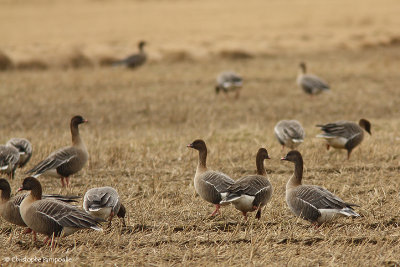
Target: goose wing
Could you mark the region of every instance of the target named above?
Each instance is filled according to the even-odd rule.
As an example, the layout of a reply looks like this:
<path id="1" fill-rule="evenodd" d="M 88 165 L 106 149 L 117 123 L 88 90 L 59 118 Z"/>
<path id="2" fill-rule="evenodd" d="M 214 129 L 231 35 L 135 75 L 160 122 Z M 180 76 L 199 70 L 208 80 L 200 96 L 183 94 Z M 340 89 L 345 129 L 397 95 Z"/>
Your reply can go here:
<path id="1" fill-rule="evenodd" d="M 300 81 L 300 83 L 303 87 L 313 91 L 314 89 L 327 90 L 330 88 L 328 84 L 323 80 L 317 76 L 315 75 L 309 74 L 305 74 L 307 75 L 303 75 Z"/>
<path id="2" fill-rule="evenodd" d="M 99 188 L 94 188 L 87 191 L 84 197 L 84 201 L 83 206 L 86 211 L 96 211 L 102 208 L 109 207 L 110 207 L 115 211 L 119 210 L 120 203 L 119 200 L 119 196 L 116 190 L 110 187 L 103 187 Z"/>

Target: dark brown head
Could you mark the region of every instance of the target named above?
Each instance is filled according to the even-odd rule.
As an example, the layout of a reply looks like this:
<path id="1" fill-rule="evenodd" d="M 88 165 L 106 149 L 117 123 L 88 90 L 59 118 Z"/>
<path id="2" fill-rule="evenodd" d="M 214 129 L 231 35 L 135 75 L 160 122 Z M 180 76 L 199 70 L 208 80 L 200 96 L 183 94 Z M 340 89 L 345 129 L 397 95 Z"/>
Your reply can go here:
<path id="1" fill-rule="evenodd" d="M 293 150 L 289 152 L 288 153 L 285 157 L 281 158 L 281 160 L 284 160 L 296 163 L 297 162 L 302 162 L 302 156 L 300 152 L 296 150 Z"/>
<path id="2" fill-rule="evenodd" d="M 140 41 L 138 45 L 140 51 L 142 51 L 144 46 L 146 45 L 146 42 L 144 41 Z"/>
<path id="3" fill-rule="evenodd" d="M 371 124 L 368 120 L 364 119 L 360 119 L 359 124 L 360 127 L 362 128 L 371 135 L 372 135 L 371 132 Z"/>
<path id="4" fill-rule="evenodd" d="M 85 119 L 81 116 L 79 115 L 75 115 L 77 116 L 72 117 L 71 121 L 71 125 L 75 125 L 76 126 L 80 124 L 88 122 L 89 121 Z"/>
<path id="5" fill-rule="evenodd" d="M 204 141 L 200 139 L 198 139 L 194 141 L 190 144 L 186 146 L 200 151 L 205 149 L 206 151 L 206 145 Z"/>
<path id="6" fill-rule="evenodd" d="M 28 177 L 24 179 L 24 180 L 21 187 L 17 190 L 20 191 L 24 190 L 29 191 L 31 191 L 31 193 L 34 197 L 35 198 L 39 200 L 42 196 L 42 188 L 40 183 L 36 178 L 32 177 Z"/>
<path id="7" fill-rule="evenodd" d="M 0 189 L 2 193 L 1 197 L 4 198 L 9 199 L 11 194 L 11 188 L 9 183 L 6 179 L 2 178 L 0 180 Z"/>
<path id="8" fill-rule="evenodd" d="M 300 62 L 299 66 L 303 73 L 306 73 L 306 66 L 305 62 Z"/>
<path id="9" fill-rule="evenodd" d="M 264 148 L 260 148 L 257 153 L 257 158 L 260 158 L 264 160 L 265 159 L 270 159 L 270 158 L 266 149 Z"/>
<path id="10" fill-rule="evenodd" d="M 124 218 L 126 215 L 126 209 L 122 203 L 120 206 L 119 212 L 118 210 L 117 216 L 120 218 Z"/>

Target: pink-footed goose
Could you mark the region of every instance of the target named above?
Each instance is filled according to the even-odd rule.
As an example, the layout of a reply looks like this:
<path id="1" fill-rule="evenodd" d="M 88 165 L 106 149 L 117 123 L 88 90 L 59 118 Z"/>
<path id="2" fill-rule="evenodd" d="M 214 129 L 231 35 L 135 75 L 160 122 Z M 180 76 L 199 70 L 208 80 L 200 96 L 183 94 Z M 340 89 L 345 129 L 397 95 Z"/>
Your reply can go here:
<path id="1" fill-rule="evenodd" d="M 32 231 L 46 235 L 47 237 L 43 243 L 47 243 L 53 236 L 56 237 L 67 236 L 81 229 L 92 229 L 101 231 L 99 224 L 102 220 L 93 217 L 84 211 L 66 203 L 52 199 L 42 199 L 42 188 L 40 183 L 34 176 L 25 178 L 19 191 L 24 190 L 30 191 L 30 195 L 26 196 L 20 205 L 20 213 L 23 220 Z"/>
<path id="2" fill-rule="evenodd" d="M 279 142 L 282 146 L 282 151 L 286 145 L 288 147 L 292 149 L 293 149 L 300 145 L 304 140 L 305 134 L 305 132 L 301 124 L 296 120 L 282 120 L 278 122 L 274 128 L 274 131 L 275 135 Z"/>
<path id="3" fill-rule="evenodd" d="M 194 185 L 196 193 L 205 200 L 215 205 L 216 209 L 210 216 L 214 216 L 219 213 L 220 205 L 221 200 L 227 195 L 227 191 L 228 187 L 234 184 L 234 180 L 225 174 L 220 172 L 213 171 L 208 169 L 206 165 L 207 153 L 207 148 L 205 142 L 199 139 L 191 143 L 187 147 L 195 149 L 199 151 L 198 163 L 194 179 Z"/>
<path id="4" fill-rule="evenodd" d="M 327 150 L 331 146 L 337 149 L 346 149 L 348 154 L 348 160 L 350 156 L 353 149 L 361 143 L 364 137 L 364 130 L 371 135 L 371 124 L 368 120 L 364 119 L 360 119 L 358 126 L 356 123 L 348 121 L 339 121 L 334 123 L 330 123 L 323 125 L 317 125 L 324 133 L 317 135 L 317 137 L 326 139 L 327 145 Z"/>
<path id="5" fill-rule="evenodd" d="M 323 80 L 317 76 L 312 74 L 307 74 L 306 65 L 303 61 L 299 65 L 299 72 L 297 78 L 297 83 L 303 90 L 305 92 L 308 94 L 313 95 L 321 93 L 323 91 L 329 91 L 330 88 L 328 84 Z"/>
<path id="6" fill-rule="evenodd" d="M 0 145 L 0 171 L 1 173 L 5 173 L 12 179 L 13 179 L 15 175 L 15 171 L 18 166 L 19 158 L 20 160 L 20 155 L 18 149 L 11 145 Z"/>
<path id="7" fill-rule="evenodd" d="M 119 65 L 124 65 L 128 68 L 133 69 L 138 67 L 142 65 L 146 62 L 147 58 L 147 55 L 144 50 L 144 45 L 145 47 L 146 43 L 145 41 L 140 41 L 138 45 L 139 51 L 140 52 L 132 55 L 131 55 L 124 59 L 116 62 L 112 65 L 116 66 Z"/>
<path id="8" fill-rule="evenodd" d="M 243 80 L 241 76 L 232 71 L 224 71 L 217 76 L 217 84 L 215 88 L 216 94 L 217 94 L 221 91 L 225 93 L 227 93 L 231 91 L 236 91 L 235 98 L 238 98 L 240 93 L 240 89 L 241 89 L 243 84 Z"/>
<path id="9" fill-rule="evenodd" d="M 221 201 L 221 204 L 226 203 L 233 203 L 236 209 L 240 210 L 243 214 L 247 221 L 247 212 L 251 212 L 257 210 L 256 216 L 257 220 L 261 218 L 261 211 L 264 206 L 268 203 L 271 198 L 273 192 L 273 188 L 266 176 L 266 172 L 264 166 L 264 160 L 270 158 L 266 149 L 261 147 L 258 151 L 256 158 L 257 175 L 251 175 L 243 177 L 238 180 L 232 185 L 228 189 L 228 193 L 226 197 Z"/>
<path id="10" fill-rule="evenodd" d="M 19 194 L 11 197 L 11 189 L 10 185 L 6 179 L 0 177 L 0 189 L 1 193 L 0 212 L 0 216 L 5 220 L 11 223 L 20 226 L 25 227 L 27 226 L 22 219 L 20 212 L 20 207 L 21 203 L 25 198 L 29 194 Z M 45 199 L 55 199 L 64 202 L 77 202 L 76 199 L 80 198 L 76 196 L 47 195 L 41 196 Z M 26 232 L 27 233 L 31 232 L 29 228 Z"/>
<path id="11" fill-rule="evenodd" d="M 87 161 L 89 156 L 85 145 L 80 136 L 78 125 L 89 121 L 83 119 L 83 117 L 78 115 L 73 117 L 70 123 L 70 127 L 72 138 L 72 146 L 62 148 L 50 154 L 47 158 L 40 162 L 34 167 L 30 170 L 25 173 L 30 174 L 34 177 L 37 177 L 43 174 L 59 178 L 61 178 L 62 187 L 69 186 L 69 182 L 70 176 L 79 171 L 83 168 Z M 66 184 L 63 182 L 65 177 Z"/>
<path id="12" fill-rule="evenodd" d="M 19 152 L 20 156 L 19 158 L 18 167 L 23 168 L 29 161 L 32 155 L 32 146 L 30 142 L 27 139 L 23 138 L 12 138 L 5 144 L 7 145 L 11 145 L 15 147 Z"/>
<path id="13" fill-rule="evenodd" d="M 326 189 L 315 185 L 302 185 L 303 167 L 303 160 L 301 154 L 295 150 L 291 150 L 286 156 L 281 159 L 295 163 L 294 175 L 289 180 L 286 185 L 286 202 L 290 209 L 295 215 L 312 223 L 313 225 L 318 226 L 325 222 L 335 219 L 336 217 L 343 216 L 359 217 L 360 215 L 355 212 L 352 207 L 359 205 L 345 202 L 337 196 Z"/>
<path id="14" fill-rule="evenodd" d="M 122 219 L 123 225 L 125 227 L 125 219 L 126 210 L 124 206 L 120 201 L 119 193 L 113 188 L 108 186 L 106 187 L 92 188 L 86 192 L 84 197 L 83 206 L 84 210 L 90 214 L 95 217 L 104 219 L 105 220 L 109 220 L 109 224 L 108 227 L 111 227 L 111 221 L 115 215 Z"/>

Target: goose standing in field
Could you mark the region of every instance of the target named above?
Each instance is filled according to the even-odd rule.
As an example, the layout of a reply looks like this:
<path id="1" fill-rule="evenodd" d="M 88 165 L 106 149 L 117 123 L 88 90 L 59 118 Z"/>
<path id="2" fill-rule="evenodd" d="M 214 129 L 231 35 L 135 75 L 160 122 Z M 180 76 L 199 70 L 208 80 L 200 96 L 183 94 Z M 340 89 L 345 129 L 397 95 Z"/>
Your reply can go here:
<path id="1" fill-rule="evenodd" d="M 257 220 L 261 218 L 261 211 L 264 206 L 268 203 L 271 198 L 273 192 L 273 188 L 266 176 L 266 172 L 264 166 L 264 160 L 270 158 L 266 149 L 261 147 L 258 151 L 256 158 L 257 175 L 251 175 L 243 177 L 238 180 L 232 185 L 228 189 L 228 193 L 226 197 L 221 201 L 221 204 L 226 203 L 233 203 L 236 209 L 240 210 L 243 214 L 247 221 L 247 212 L 251 212 L 257 210 L 256 216 Z"/>
<path id="2" fill-rule="evenodd" d="M 216 94 L 217 94 L 221 91 L 225 93 L 226 94 L 231 91 L 232 91 L 236 92 L 235 97 L 236 98 L 240 97 L 239 96 L 241 87 L 242 87 L 243 81 L 242 77 L 232 71 L 227 71 L 220 73 L 217 78 L 217 84 L 215 88 Z"/>
<path id="3" fill-rule="evenodd" d="M 13 179 L 15 175 L 15 171 L 18 166 L 19 158 L 20 160 L 20 155 L 18 149 L 11 145 L 0 145 L 0 172 L 5 173 L 12 179 Z"/>
<path id="4" fill-rule="evenodd" d="M 326 91 L 330 89 L 330 86 L 323 80 L 317 76 L 312 74 L 307 74 L 306 65 L 303 61 L 299 65 L 299 73 L 297 77 L 297 84 L 308 94 L 313 95 L 321 93 L 322 91 Z"/>
<path id="5" fill-rule="evenodd" d="M 30 170 L 25 173 L 32 174 L 33 177 L 37 177 L 43 174 L 55 177 L 61 178 L 62 187 L 65 187 L 64 178 L 66 181 L 66 186 L 69 187 L 69 180 L 71 175 L 79 171 L 83 168 L 87 161 L 89 156 L 85 145 L 80 136 L 78 125 L 89 121 L 83 119 L 83 117 L 78 115 L 73 117 L 70 123 L 70 127 L 72 138 L 72 146 L 62 148 L 50 154 L 47 158 L 40 162 L 34 167 Z"/>
<path id="6" fill-rule="evenodd" d="M 286 201 L 288 206 L 295 215 L 312 223 L 313 225 L 318 226 L 325 222 L 332 220 L 339 216 L 345 216 L 357 217 L 361 216 L 353 210 L 352 206 L 359 206 L 355 204 L 345 202 L 341 199 L 326 189 L 315 185 L 302 185 L 303 167 L 303 160 L 301 155 L 297 150 L 293 150 L 280 160 L 292 161 L 295 165 L 294 175 L 289 180 L 286 185 Z"/>
<path id="7" fill-rule="evenodd" d="M 234 180 L 225 174 L 220 172 L 213 171 L 208 169 L 206 165 L 207 153 L 207 148 L 205 142 L 199 139 L 191 143 L 187 147 L 195 149 L 199 151 L 198 163 L 194 179 L 194 185 L 196 193 L 205 200 L 215 205 L 216 209 L 210 216 L 214 216 L 219 213 L 220 205 L 221 200 L 225 198 L 227 194 L 228 187 L 234 184 Z"/>
<path id="8" fill-rule="evenodd" d="M 95 217 L 101 218 L 105 220 L 109 220 L 109 224 L 108 227 L 111 227 L 111 221 L 115 215 L 122 219 L 123 225 L 125 227 L 125 219 L 126 210 L 124 206 L 120 201 L 118 193 L 114 188 L 110 187 L 101 187 L 97 188 L 93 188 L 89 190 L 85 194 L 83 204 L 84 210 L 90 214 Z"/>
<path id="9" fill-rule="evenodd" d="M 32 146 L 30 142 L 27 139 L 23 138 L 12 138 L 5 144 L 7 145 L 11 145 L 18 149 L 20 155 L 18 165 L 18 167 L 22 168 L 23 167 L 28 163 L 32 155 Z"/>
<path id="10" fill-rule="evenodd" d="M 275 135 L 279 142 L 282 146 L 282 151 L 286 145 L 288 147 L 292 149 L 293 149 L 300 145 L 304 140 L 305 134 L 305 132 L 301 124 L 296 120 L 282 120 L 278 122 L 274 128 Z"/>
<path id="11" fill-rule="evenodd" d="M 331 146 L 337 149 L 346 149 L 348 153 L 348 160 L 350 156 L 353 149 L 361 143 L 364 137 L 364 130 L 371 135 L 371 124 L 368 120 L 364 119 L 360 119 L 358 126 L 356 123 L 347 121 L 339 121 L 334 123 L 330 123 L 323 125 L 315 125 L 320 128 L 324 133 L 317 135 L 318 138 L 324 138 L 327 142 L 327 149 L 329 150 L 330 146 Z"/>
<path id="12" fill-rule="evenodd" d="M 11 223 L 20 226 L 25 227 L 27 226 L 23 220 L 20 213 L 20 207 L 21 203 L 25 198 L 29 194 L 19 194 L 11 198 L 11 188 L 9 183 L 5 178 L 0 178 L 0 189 L 1 193 L 0 212 L 0 216 L 5 220 Z M 72 196 L 50 195 L 43 195 L 42 197 L 45 199 L 55 199 L 64 202 L 76 202 L 77 196 Z M 28 233 L 30 232 L 30 229 L 25 232 Z"/>
<path id="13" fill-rule="evenodd" d="M 92 229 L 101 231 L 102 230 L 99 226 L 100 219 L 95 218 L 86 212 L 66 203 L 51 199 L 42 199 L 42 188 L 40 183 L 34 176 L 25 178 L 19 191 L 24 190 L 30 191 L 30 195 L 26 196 L 20 205 L 20 213 L 23 220 L 32 231 L 46 235 L 48 235 L 44 242 L 46 244 L 53 236 L 56 237 L 67 236 L 81 229 Z"/>
<path id="14" fill-rule="evenodd" d="M 144 45 L 145 47 L 146 43 L 145 41 L 140 41 L 138 45 L 139 51 L 139 53 L 131 55 L 124 59 L 116 62 L 112 65 L 116 66 L 119 65 L 124 65 L 128 68 L 133 69 L 142 65 L 146 62 L 147 58 L 147 55 L 144 50 Z"/>

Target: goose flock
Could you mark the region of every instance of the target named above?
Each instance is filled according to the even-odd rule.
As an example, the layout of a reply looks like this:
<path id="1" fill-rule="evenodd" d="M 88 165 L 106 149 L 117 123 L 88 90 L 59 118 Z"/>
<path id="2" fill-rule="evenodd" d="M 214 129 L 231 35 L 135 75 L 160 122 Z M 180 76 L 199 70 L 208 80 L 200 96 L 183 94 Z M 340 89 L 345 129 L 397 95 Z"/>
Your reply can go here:
<path id="1" fill-rule="evenodd" d="M 44 243 L 54 245 L 55 238 L 66 236 L 82 229 L 102 230 L 101 223 L 107 221 L 110 228 L 112 220 L 115 216 L 121 219 L 122 225 L 126 226 L 125 218 L 127 211 L 116 189 L 106 185 L 102 187 L 88 189 L 84 196 L 82 209 L 74 204 L 79 197 L 54 194 L 43 194 L 43 188 L 38 178 L 43 175 L 60 179 L 62 190 L 71 186 L 70 177 L 84 168 L 89 158 L 88 150 L 79 132 L 79 125 L 89 122 L 78 114 L 70 119 L 70 127 L 72 144 L 55 151 L 24 173 L 30 175 L 24 179 L 18 191 L 29 191 L 11 197 L 11 188 L 7 179 L 0 178 L 1 201 L 0 206 L 0 215 L 5 221 L 18 226 L 26 227 L 25 233 L 32 233 L 35 241 L 37 232 L 46 236 Z M 198 151 L 198 162 L 194 177 L 194 190 L 201 198 L 215 206 L 211 216 L 219 215 L 222 206 L 232 205 L 243 214 L 245 222 L 249 212 L 256 212 L 255 218 L 260 219 L 262 211 L 274 195 L 273 184 L 269 180 L 263 163 L 270 158 L 267 149 L 263 147 L 259 148 L 255 157 L 256 174 L 248 175 L 236 180 L 222 172 L 208 169 L 207 164 L 207 148 L 205 140 L 197 139 L 186 146 Z M 300 152 L 295 149 L 303 143 L 306 135 L 301 123 L 296 120 L 280 120 L 274 128 L 274 133 L 283 150 L 287 147 L 291 149 L 281 160 L 294 163 L 294 172 L 286 183 L 286 204 L 294 215 L 307 221 L 317 227 L 340 216 L 361 217 L 353 208 L 359 205 L 346 202 L 325 188 L 315 185 L 306 185 L 302 183 L 303 175 L 303 158 Z M 323 132 L 315 137 L 325 139 L 327 148 L 345 149 L 349 160 L 352 151 L 363 141 L 365 131 L 371 135 L 371 123 L 365 119 L 360 119 L 358 123 L 347 121 L 339 121 L 316 125 Z M 32 144 L 25 138 L 12 138 L 4 145 L 0 145 L 0 172 L 8 175 L 10 179 L 14 179 L 16 169 L 25 167 L 32 157 Z M 314 75 L 306 74 L 306 63 L 301 63 L 297 83 L 307 94 L 316 94 L 329 89 L 328 84 Z M 231 71 L 220 73 L 217 79 L 216 92 L 236 91 L 239 97 L 239 90 L 242 86 L 242 77 Z M 139 42 L 140 53 L 132 56 L 120 62 L 132 67 L 140 66 L 147 59 L 143 50 L 144 42 Z"/>

